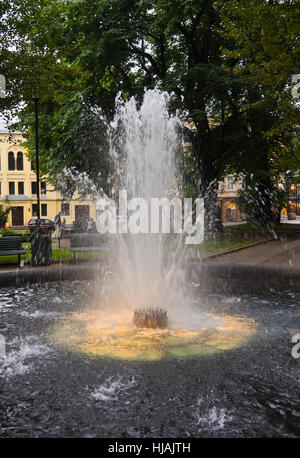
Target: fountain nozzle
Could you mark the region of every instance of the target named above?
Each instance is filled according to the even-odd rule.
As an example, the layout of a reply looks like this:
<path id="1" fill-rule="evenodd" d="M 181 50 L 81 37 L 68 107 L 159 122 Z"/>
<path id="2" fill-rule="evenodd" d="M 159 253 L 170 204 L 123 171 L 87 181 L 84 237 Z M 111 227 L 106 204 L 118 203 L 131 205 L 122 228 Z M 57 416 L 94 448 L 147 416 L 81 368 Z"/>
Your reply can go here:
<path id="1" fill-rule="evenodd" d="M 133 322 L 137 327 L 142 328 L 157 328 L 162 329 L 167 327 L 168 322 L 167 311 L 164 309 L 158 307 L 150 308 L 144 308 L 138 309 L 134 311 Z"/>

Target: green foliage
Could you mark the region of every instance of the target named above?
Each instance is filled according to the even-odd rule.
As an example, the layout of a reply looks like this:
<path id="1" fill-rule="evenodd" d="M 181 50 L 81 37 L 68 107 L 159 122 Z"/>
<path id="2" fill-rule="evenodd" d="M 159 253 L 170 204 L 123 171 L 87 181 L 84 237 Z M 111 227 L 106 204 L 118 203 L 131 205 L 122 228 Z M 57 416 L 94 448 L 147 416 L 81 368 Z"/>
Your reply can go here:
<path id="1" fill-rule="evenodd" d="M 7 230 L 8 228 L 5 227 L 6 225 L 9 213 L 11 211 L 11 207 L 3 207 L 3 205 L 1 205 L 0 208 L 0 225 L 2 233 L 3 233 L 3 230 Z"/>
<path id="2" fill-rule="evenodd" d="M 238 191 L 238 195 L 236 202 L 241 211 L 245 214 L 247 222 L 253 225 L 260 227 L 272 228 L 274 225 L 278 226 L 280 222 L 280 217 L 281 209 L 283 208 L 286 197 L 284 190 L 275 186 L 272 188 L 266 189 L 264 185 L 261 186 L 259 183 L 255 182 L 255 183 L 247 185 Z"/>
<path id="3" fill-rule="evenodd" d="M 245 174 L 261 174 L 266 171 L 272 179 L 278 180 L 282 174 L 291 169 L 296 170 L 300 168 L 300 152 L 295 147 L 295 143 L 299 142 L 299 136 L 295 128 L 300 123 L 300 110 L 292 96 L 292 76 L 300 72 L 299 64 L 300 52 L 300 47 L 298 38 L 300 26 L 300 2 L 292 0 L 282 1 L 243 0 L 235 1 L 228 0 L 222 12 L 222 29 L 220 33 L 228 39 L 226 45 L 221 45 L 227 61 L 234 64 L 230 66 L 226 65 L 226 72 L 240 78 L 244 83 L 244 90 L 243 105 L 240 110 L 247 133 L 246 139 L 247 147 L 239 152 L 229 164 L 231 171 L 241 172 Z M 264 168 L 268 161 L 268 170 Z M 260 176 L 257 182 L 261 182 Z"/>
<path id="4" fill-rule="evenodd" d="M 223 40 L 217 30 L 220 20 L 219 9 L 223 2 L 209 1 L 129 0 L 102 1 L 94 0 L 73 2 L 26 0 L 24 6 L 14 0 L 9 9 L 9 24 L 13 26 L 16 36 L 29 38 L 28 50 L 21 40 L 17 41 L 17 51 L 10 56 L 12 62 L 22 55 L 22 63 L 17 67 L 23 70 L 23 76 L 16 72 L 8 75 L 27 104 L 21 115 L 23 127 L 29 127 L 28 133 L 30 149 L 34 153 L 32 108 L 30 86 L 37 84 L 40 89 L 41 125 L 41 167 L 43 172 L 55 175 L 62 166 L 71 163 L 80 169 L 95 173 L 104 165 L 105 172 L 101 174 L 107 177 L 107 164 L 104 141 L 102 159 L 95 164 L 90 157 L 95 156 L 94 141 L 81 148 L 82 138 L 77 128 L 80 119 L 85 118 L 91 107 L 99 106 L 105 115 L 111 118 L 113 114 L 115 97 L 120 90 L 125 98 L 134 95 L 141 100 L 144 88 L 158 87 L 173 93 L 171 109 L 179 108 L 187 119 L 193 123 L 195 129 L 189 129 L 202 195 L 208 184 L 222 173 L 226 156 L 236 145 L 230 140 L 239 127 L 228 100 L 228 92 L 232 90 L 235 79 L 224 74 L 224 64 L 220 46 Z M 218 119 L 218 124 L 211 125 L 208 120 L 212 115 Z M 13 13 L 18 6 L 21 11 L 13 21 Z"/>
<path id="5" fill-rule="evenodd" d="M 9 226 L 8 228 L 6 225 L 5 225 L 4 224 L 1 228 L 1 232 L 2 236 L 7 235 L 12 235 L 17 233 Z"/>
<path id="6" fill-rule="evenodd" d="M 255 180 L 265 192 L 287 170 L 300 168 L 299 151 L 295 147 L 295 125 L 299 123 L 299 116 L 290 93 L 291 75 L 299 72 L 299 3 L 293 1 L 227 0 L 103 0 L 62 1 L 58 0 L 4 0 L 0 6 L 1 24 L 0 73 L 7 75 L 8 99 L 0 99 L 0 107 L 20 109 L 20 100 L 25 103 L 20 115 L 22 128 L 27 131 L 31 158 L 34 159 L 34 141 L 32 87 L 39 86 L 41 134 L 40 138 L 41 170 L 55 184 L 57 174 L 65 167 L 75 166 L 79 171 L 84 171 L 108 193 L 111 187 L 113 170 L 107 152 L 108 148 L 104 122 L 99 110 L 109 121 L 113 116 L 116 96 L 120 90 L 125 99 L 133 95 L 140 101 L 145 88 L 157 87 L 172 93 L 170 110 L 179 110 L 185 123 L 184 134 L 189 146 L 179 161 L 181 165 L 183 189 L 188 195 L 206 196 L 211 184 L 216 182 L 227 171 L 244 174 L 247 180 Z M 209 203 L 215 207 L 217 199 L 205 199 Z M 208 211 L 207 215 L 215 215 L 215 211 Z M 273 215 L 270 208 L 265 214 Z"/>

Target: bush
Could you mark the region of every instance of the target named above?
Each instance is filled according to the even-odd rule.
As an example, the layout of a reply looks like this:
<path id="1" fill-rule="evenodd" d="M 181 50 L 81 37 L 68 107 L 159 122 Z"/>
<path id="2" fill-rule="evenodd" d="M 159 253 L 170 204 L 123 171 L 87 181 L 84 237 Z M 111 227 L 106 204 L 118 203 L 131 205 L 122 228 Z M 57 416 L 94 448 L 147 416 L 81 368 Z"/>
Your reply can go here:
<path id="1" fill-rule="evenodd" d="M 248 185 L 238 191 L 238 195 L 236 202 L 241 211 L 245 214 L 246 220 L 250 224 L 261 227 L 267 227 L 278 226 L 280 222 L 280 218 L 281 210 L 284 205 L 286 196 L 284 190 L 274 186 L 272 189 L 267 189 L 257 184 L 252 185 Z"/>
<path id="2" fill-rule="evenodd" d="M 1 204 L 0 209 L 0 227 L 2 228 L 6 226 L 8 215 L 11 210 L 11 207 L 9 207 L 3 208 Z"/>
<path id="3" fill-rule="evenodd" d="M 4 235 L 17 235 L 17 233 L 10 227 L 12 226 L 8 226 L 8 227 L 5 225 L 1 227 L 1 234 Z"/>

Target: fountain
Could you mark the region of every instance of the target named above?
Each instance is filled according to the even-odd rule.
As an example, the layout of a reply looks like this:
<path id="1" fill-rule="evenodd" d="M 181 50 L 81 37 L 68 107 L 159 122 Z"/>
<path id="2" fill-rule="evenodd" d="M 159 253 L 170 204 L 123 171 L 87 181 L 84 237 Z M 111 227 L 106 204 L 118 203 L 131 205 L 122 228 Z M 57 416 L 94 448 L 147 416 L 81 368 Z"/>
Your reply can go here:
<path id="1" fill-rule="evenodd" d="M 179 236 L 176 245 L 171 247 L 174 251 L 167 253 L 167 245 L 171 243 L 170 234 L 158 233 L 149 233 L 154 224 L 154 216 L 149 212 L 152 198 L 160 199 L 173 197 L 177 191 L 175 171 L 175 153 L 179 140 L 176 131 L 180 122 L 178 118 L 168 116 L 168 95 L 155 90 L 150 90 L 145 93 L 143 102 L 139 110 L 133 97 L 125 104 L 118 98 L 115 118 L 111 130 L 112 140 L 121 131 L 117 146 L 111 141 L 111 154 L 114 160 L 120 188 L 126 191 L 128 199 L 138 199 L 137 206 L 143 201 L 147 206 L 146 227 L 141 224 L 139 233 L 130 233 L 124 223 L 128 218 L 127 203 L 120 209 L 118 233 L 116 238 L 118 249 L 117 288 L 120 300 L 126 303 L 125 307 L 134 310 L 143 310 L 152 308 L 152 323 L 155 317 L 155 307 L 161 307 L 166 311 L 176 300 L 176 295 L 180 287 L 180 264 L 182 258 L 179 254 L 182 240 Z"/>
<path id="2" fill-rule="evenodd" d="M 111 155 L 115 165 L 115 194 L 122 193 L 117 210 L 114 200 L 102 196 L 98 203 L 98 216 L 97 227 L 100 232 L 110 231 L 109 235 L 117 251 L 113 273 L 102 282 L 105 293 L 99 302 L 98 296 L 91 307 L 80 313 L 68 318 L 65 326 L 54 327 L 51 341 L 88 354 L 107 356 L 119 359 L 156 360 L 174 355 L 189 357 L 222 349 L 229 349 L 244 343 L 256 332 L 255 323 L 250 319 L 218 316 L 196 310 L 185 286 L 185 276 L 183 262 L 185 253 L 184 232 L 177 234 L 164 233 L 157 228 L 172 227 L 172 221 L 156 221 L 157 213 L 151 213 L 153 199 L 169 199 L 178 196 L 178 184 L 175 165 L 175 154 L 179 140 L 177 131 L 181 120 L 168 114 L 168 95 L 155 90 L 147 90 L 140 108 L 133 97 L 127 103 L 118 98 L 116 104 L 116 115 L 110 127 Z M 68 327 L 72 318 L 72 328 Z M 172 220 L 172 213 L 167 216 Z M 154 226 L 156 231 L 150 231 Z"/>
<path id="3" fill-rule="evenodd" d="M 290 340 L 299 328 L 299 310 L 300 290 L 296 282 L 292 289 L 288 282 L 271 281 L 257 275 L 255 281 L 246 275 L 235 279 L 217 266 L 212 266 L 213 277 L 204 281 L 200 261 L 185 268 L 184 234 L 148 233 L 137 217 L 131 198 L 149 199 L 177 196 L 175 150 L 178 143 L 176 128 L 179 121 L 167 113 L 168 96 L 157 91 L 147 91 L 139 108 L 133 98 L 125 103 L 117 102 L 116 116 L 111 128 L 111 153 L 116 165 L 114 191 L 126 190 L 132 218 L 121 201 L 116 233 L 109 234 L 114 247 L 110 262 L 100 262 L 94 277 L 87 280 L 57 281 L 8 287 L 0 289 L 0 332 L 5 338 L 5 355 L 0 355 L 0 400 L 1 410 L 0 437 L 240 437 L 279 436 L 294 437 L 300 434 L 298 389 L 299 377 L 297 362 L 292 356 Z M 132 228 L 141 227 L 140 233 L 126 232 L 128 225 Z M 104 198 L 104 204 L 114 210 L 111 199 Z M 83 271 L 87 279 L 90 271 L 85 265 Z"/>

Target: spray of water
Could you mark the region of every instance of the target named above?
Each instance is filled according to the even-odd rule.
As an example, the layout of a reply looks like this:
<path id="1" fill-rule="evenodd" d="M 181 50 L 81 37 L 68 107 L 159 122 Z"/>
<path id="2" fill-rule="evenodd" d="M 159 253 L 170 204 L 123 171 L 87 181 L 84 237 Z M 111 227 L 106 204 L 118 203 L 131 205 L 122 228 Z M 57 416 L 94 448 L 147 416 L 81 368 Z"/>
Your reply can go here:
<path id="1" fill-rule="evenodd" d="M 95 306 L 65 317 L 63 323 L 55 324 L 49 332 L 49 339 L 53 342 L 73 349 L 78 352 L 103 357 L 133 360 L 157 360 L 167 357 L 183 358 L 236 348 L 254 333 L 252 320 L 201 313 L 193 308 L 193 299 L 188 300 L 182 263 L 184 253 L 181 235 L 157 233 L 135 233 L 117 230 L 111 237 L 115 248 L 116 265 L 102 277 L 101 283 L 97 283 Z M 176 195 L 175 152 L 178 144 L 177 127 L 179 119 L 168 114 L 168 95 L 155 90 L 146 91 L 140 108 L 134 98 L 126 102 L 117 99 L 115 119 L 110 127 L 110 151 L 115 171 L 113 178 L 115 197 L 120 189 L 126 190 L 129 199 L 141 198 L 145 201 L 155 198 L 171 197 Z M 110 388 L 105 385 L 91 395 L 97 400 L 107 399 Z M 83 189 L 93 187 L 85 186 L 88 182 L 84 176 L 81 181 Z M 116 205 L 108 197 L 104 196 L 105 203 Z M 118 390 L 118 382 L 112 384 L 112 391 Z M 119 230 L 122 223 L 122 214 L 119 210 Z M 71 172 L 71 179 L 77 175 Z M 97 220 L 97 227 L 101 226 Z"/>
<path id="2" fill-rule="evenodd" d="M 175 165 L 175 153 L 180 140 L 177 133 L 180 122 L 178 118 L 170 116 L 168 112 L 169 95 L 155 90 L 149 90 L 145 92 L 142 104 L 139 108 L 136 101 L 133 97 L 127 102 L 117 99 L 115 118 L 111 126 L 111 152 L 120 187 L 127 190 L 128 198 L 142 198 L 149 202 L 150 209 L 150 198 L 174 197 L 177 192 Z M 181 256 L 179 256 L 181 239 L 173 234 L 162 234 L 144 233 L 132 234 L 116 234 L 118 258 L 117 290 L 119 297 L 119 301 L 125 302 L 127 309 L 141 309 L 161 307 L 168 310 L 178 298 L 182 273 L 180 266 Z M 151 217 L 149 213 L 149 227 L 151 224 Z M 116 146 L 115 140 L 116 136 L 119 140 Z"/>

